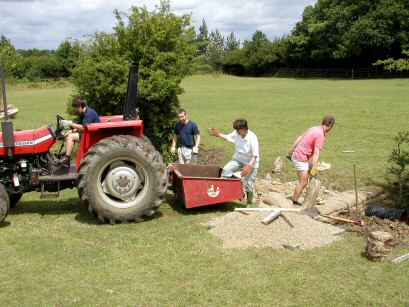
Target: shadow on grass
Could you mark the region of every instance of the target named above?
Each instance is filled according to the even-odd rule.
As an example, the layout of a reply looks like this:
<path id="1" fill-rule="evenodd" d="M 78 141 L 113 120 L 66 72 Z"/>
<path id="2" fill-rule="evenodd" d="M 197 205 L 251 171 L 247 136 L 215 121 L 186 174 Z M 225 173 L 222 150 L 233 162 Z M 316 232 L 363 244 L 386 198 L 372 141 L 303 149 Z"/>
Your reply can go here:
<path id="1" fill-rule="evenodd" d="M 178 203 L 176 198 L 174 197 L 173 193 L 167 193 L 165 197 L 166 202 L 168 203 L 173 210 L 180 214 L 185 215 L 194 215 L 212 213 L 220 212 L 221 213 L 226 213 L 234 211 L 234 208 L 238 207 L 238 203 L 234 202 L 222 203 L 194 208 L 187 209 L 182 205 Z"/>
<path id="2" fill-rule="evenodd" d="M 54 215 L 61 215 L 68 214 L 77 213 L 75 219 L 82 223 L 97 225 L 102 224 L 102 223 L 88 212 L 80 200 L 76 198 L 71 198 L 66 200 L 57 200 L 59 201 L 51 200 L 27 201 L 18 203 L 15 208 L 12 208 L 9 212 L 10 216 L 22 214 L 37 214 L 41 216 Z"/>
<path id="3" fill-rule="evenodd" d="M 0 223 L 0 228 L 3 228 L 9 226 L 11 223 L 7 221 L 2 221 L 4 222 Z"/>
<path id="4" fill-rule="evenodd" d="M 41 216 L 52 215 L 60 215 L 76 213 L 75 220 L 81 223 L 92 225 L 105 225 L 106 223 L 101 222 L 97 217 L 88 212 L 88 211 L 80 200 L 76 198 L 70 198 L 70 199 L 59 201 L 48 200 L 34 201 L 25 201 L 17 204 L 15 208 L 13 208 L 9 211 L 9 215 L 30 214 L 37 214 Z M 156 212 L 152 217 L 146 218 L 144 222 L 149 222 L 150 220 L 158 218 L 162 216 L 162 213 Z M 0 226 L 4 227 L 2 223 Z"/>

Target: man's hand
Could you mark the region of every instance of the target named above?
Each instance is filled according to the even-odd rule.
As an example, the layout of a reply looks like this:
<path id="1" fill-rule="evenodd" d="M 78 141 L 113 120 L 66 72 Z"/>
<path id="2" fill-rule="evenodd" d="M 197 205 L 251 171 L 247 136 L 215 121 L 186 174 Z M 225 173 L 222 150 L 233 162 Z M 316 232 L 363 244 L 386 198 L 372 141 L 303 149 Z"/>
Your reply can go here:
<path id="1" fill-rule="evenodd" d="M 311 176 L 315 177 L 318 173 L 318 169 L 316 167 L 312 167 L 309 172 Z"/>
<path id="2" fill-rule="evenodd" d="M 72 125 L 72 121 L 70 120 L 61 120 L 60 123 L 61 123 L 63 127 L 70 127 Z"/>
<path id="3" fill-rule="evenodd" d="M 211 135 L 213 136 L 220 137 L 220 131 L 217 129 L 213 128 L 209 128 L 208 130 Z"/>
<path id="4" fill-rule="evenodd" d="M 192 151 L 194 154 L 198 154 L 198 149 L 199 151 L 198 146 L 197 148 L 196 146 L 192 148 Z"/>
<path id="5" fill-rule="evenodd" d="M 247 165 L 243 167 L 241 174 L 244 178 L 245 177 L 251 172 L 252 168 L 250 165 Z"/>
<path id="6" fill-rule="evenodd" d="M 170 150 L 172 154 L 175 154 L 176 150 L 176 148 L 175 147 L 171 147 L 171 149 Z"/>

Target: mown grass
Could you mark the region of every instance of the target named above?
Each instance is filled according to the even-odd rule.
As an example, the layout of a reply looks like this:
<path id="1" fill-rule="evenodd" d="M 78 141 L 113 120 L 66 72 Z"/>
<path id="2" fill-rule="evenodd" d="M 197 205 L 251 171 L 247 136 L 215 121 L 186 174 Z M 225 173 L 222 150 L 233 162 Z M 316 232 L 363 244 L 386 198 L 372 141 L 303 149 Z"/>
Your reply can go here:
<path id="1" fill-rule="evenodd" d="M 308 127 L 319 124 L 325 115 L 332 114 L 336 119 L 336 125 L 329 134 L 322 155 L 322 160 L 332 163 L 332 169 L 320 175 L 325 184 L 331 184 L 344 189 L 353 187 L 353 163 L 356 163 L 358 184 L 363 185 L 373 182 L 380 183 L 385 181 L 388 156 L 392 150 L 394 137 L 398 131 L 408 129 L 407 117 L 409 110 L 408 98 L 409 92 L 409 81 L 404 79 L 380 80 L 305 80 L 278 78 L 247 78 L 196 76 L 186 80 L 184 84 L 187 90 L 182 99 L 183 105 L 188 109 L 191 119 L 197 121 L 203 132 L 207 127 L 214 126 L 228 132 L 232 131 L 232 121 L 241 116 L 248 120 L 250 128 L 258 135 L 261 149 L 261 173 L 264 174 L 272 169 L 276 158 L 285 155 L 298 135 L 304 132 Z M 226 144 L 203 133 L 203 144 L 208 147 L 223 146 L 226 153 L 226 160 L 230 157 L 234 149 L 230 144 Z M 294 169 L 288 163 L 282 176 L 286 179 L 294 178 Z M 342 153 L 346 150 L 353 150 L 355 153 Z"/>
<path id="2" fill-rule="evenodd" d="M 270 249 L 226 250 L 222 248 L 222 243 L 208 232 L 206 225 L 212 218 L 232 211 L 234 203 L 188 211 L 181 209 L 169 194 L 156 217 L 143 223 L 112 226 L 101 224 L 86 212 L 79 200 L 75 190 L 65 190 L 58 201 L 41 200 L 38 193 L 26 194 L 0 227 L 0 300 L 4 306 L 71 305 L 269 305 L 408 305 L 409 301 L 405 287 L 409 273 L 409 261 L 395 266 L 388 263 L 372 263 L 363 256 L 365 241 L 347 233 L 343 239 L 327 247 L 306 251 L 274 250 Z M 371 180 L 383 182 L 387 158 L 393 143 L 391 138 L 398 130 L 407 128 L 407 80 L 333 81 L 319 80 L 271 79 L 195 76 L 183 81 L 186 92 L 181 98 L 191 117 L 201 128 L 205 148 L 222 147 L 227 161 L 233 151 L 233 146 L 206 135 L 205 128 L 215 126 L 227 132 L 231 131 L 231 122 L 240 115 L 248 119 L 251 128 L 259 136 L 262 155 L 261 174 L 269 171 L 276 157 L 285 153 L 296 136 L 309 126 L 318 123 L 324 114 L 333 114 L 337 119 L 336 127 L 329 137 L 322 158 L 332 164 L 333 168 L 320 176 L 329 183 L 334 182 L 346 188 L 351 186 L 352 163 L 357 162 L 360 185 Z M 21 109 L 15 121 L 15 128 L 31 129 L 54 121 L 55 114 L 64 114 L 66 101 L 73 90 L 69 87 L 56 89 L 23 89 L 10 86 L 8 98 Z M 292 168 L 287 167 L 281 176 L 282 180 L 295 179 Z M 355 154 L 342 154 L 341 150 L 355 150 Z M 396 255 L 409 251 L 397 249 Z"/>

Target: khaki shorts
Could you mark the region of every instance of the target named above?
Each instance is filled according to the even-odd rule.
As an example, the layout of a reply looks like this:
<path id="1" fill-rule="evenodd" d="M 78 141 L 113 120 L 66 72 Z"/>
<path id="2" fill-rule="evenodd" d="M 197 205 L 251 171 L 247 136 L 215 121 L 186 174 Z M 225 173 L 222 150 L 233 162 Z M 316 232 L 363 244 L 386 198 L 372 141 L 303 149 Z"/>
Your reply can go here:
<path id="1" fill-rule="evenodd" d="M 197 154 L 194 154 L 191 148 L 185 147 L 179 147 L 177 151 L 178 153 L 179 163 L 184 164 L 196 164 L 197 156 Z"/>

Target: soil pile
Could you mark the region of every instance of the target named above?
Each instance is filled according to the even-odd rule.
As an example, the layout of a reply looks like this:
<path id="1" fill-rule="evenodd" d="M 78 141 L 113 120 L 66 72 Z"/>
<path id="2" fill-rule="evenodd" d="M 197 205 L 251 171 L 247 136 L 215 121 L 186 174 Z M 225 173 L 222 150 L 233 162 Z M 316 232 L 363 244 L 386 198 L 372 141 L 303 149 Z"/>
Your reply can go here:
<path id="1" fill-rule="evenodd" d="M 392 235 L 393 239 L 388 242 L 388 245 L 392 247 L 405 247 L 409 246 L 409 225 L 398 221 L 393 221 L 386 219 L 381 219 L 377 217 L 372 216 L 370 217 L 358 217 L 365 222 L 365 226 L 358 226 L 351 224 L 345 224 L 346 227 L 360 236 L 366 238 L 374 231 L 383 231 L 387 232 Z"/>

